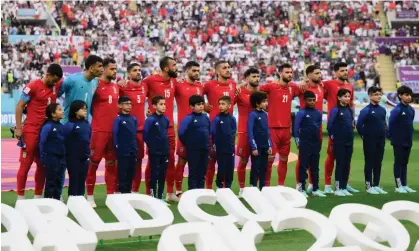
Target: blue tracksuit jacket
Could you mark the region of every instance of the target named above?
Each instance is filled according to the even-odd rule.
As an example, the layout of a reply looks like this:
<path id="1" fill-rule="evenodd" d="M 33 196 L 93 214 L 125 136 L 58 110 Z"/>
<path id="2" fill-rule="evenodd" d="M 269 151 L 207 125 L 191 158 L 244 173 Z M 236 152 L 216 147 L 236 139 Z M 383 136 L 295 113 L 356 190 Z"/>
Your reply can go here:
<path id="1" fill-rule="evenodd" d="M 333 141 L 333 144 L 353 145 L 354 136 L 353 119 L 353 114 L 351 109 L 347 106 L 345 107 L 336 107 L 332 109 L 328 122 L 327 127 L 328 133 L 331 137 Z"/>
<path id="2" fill-rule="evenodd" d="M 168 137 L 167 132 L 169 125 L 169 119 L 164 115 L 159 115 L 154 112 L 151 116 L 146 119 L 144 126 L 143 133 L 143 137 L 144 141 L 147 145 L 149 154 L 158 155 L 169 155 L 169 141 Z M 135 137 L 132 138 L 135 140 Z"/>
<path id="3" fill-rule="evenodd" d="M 316 109 L 312 108 L 306 108 L 299 111 L 296 116 L 294 130 L 294 136 L 298 147 L 301 144 L 312 146 L 319 146 L 320 144 L 319 134 L 322 123 L 322 113 Z"/>
<path id="4" fill-rule="evenodd" d="M 235 152 L 235 138 L 237 126 L 236 120 L 234 116 L 228 113 L 221 113 L 215 117 L 211 123 L 211 136 L 216 147 L 216 153 L 226 153 L 231 154 Z"/>
<path id="5" fill-rule="evenodd" d="M 386 109 L 379 105 L 374 105 L 370 103 L 369 105 L 363 108 L 360 112 L 356 126 L 359 135 L 363 138 L 364 136 L 374 138 L 385 138 L 386 134 Z"/>
<path id="6" fill-rule="evenodd" d="M 90 144 L 92 131 L 90 123 L 86 120 L 82 120 L 70 121 L 64 125 L 65 145 L 68 157 L 76 159 L 81 160 L 87 160 L 90 155 Z"/>
<path id="7" fill-rule="evenodd" d="M 201 113 L 200 114 L 196 113 L 191 113 L 184 118 L 181 123 L 178 132 L 178 136 L 180 140 L 186 147 L 188 151 L 192 150 L 196 150 L 209 149 L 210 124 L 210 121 L 207 114 Z"/>
<path id="8" fill-rule="evenodd" d="M 40 148 L 41 162 L 44 155 L 54 155 L 63 157 L 66 153 L 65 145 L 64 138 L 65 140 L 64 130 L 64 126 L 58 121 L 54 121 L 50 120 L 41 129 L 40 137 L 39 150 Z"/>
<path id="9" fill-rule="evenodd" d="M 137 119 L 135 117 L 128 114 L 123 114 L 121 113 L 114 121 L 112 130 L 113 134 L 113 142 L 118 155 L 123 156 L 134 156 L 138 154 L 138 149 L 136 137 L 138 125 Z"/>
<path id="10" fill-rule="evenodd" d="M 410 147 L 412 146 L 413 132 L 413 122 L 415 115 L 415 110 L 409 105 L 405 105 L 400 103 L 390 112 L 389 125 L 389 137 L 393 146 L 397 146 Z"/>
<path id="11" fill-rule="evenodd" d="M 249 114 L 248 121 L 248 138 L 252 151 L 262 148 L 267 149 L 272 146 L 270 138 L 270 132 L 268 126 L 268 119 L 267 114 L 264 110 L 259 111 L 255 110 Z"/>

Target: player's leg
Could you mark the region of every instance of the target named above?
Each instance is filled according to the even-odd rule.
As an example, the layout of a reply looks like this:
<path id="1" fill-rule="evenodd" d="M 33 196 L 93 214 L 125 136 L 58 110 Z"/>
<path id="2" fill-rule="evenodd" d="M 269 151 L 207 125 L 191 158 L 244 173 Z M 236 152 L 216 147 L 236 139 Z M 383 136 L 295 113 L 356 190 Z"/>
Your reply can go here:
<path id="1" fill-rule="evenodd" d="M 34 161 L 36 164 L 35 174 L 34 175 L 35 183 L 34 198 L 41 198 L 45 184 L 45 168 L 40 161 L 39 148 L 37 148 L 35 156 Z"/>
<path id="2" fill-rule="evenodd" d="M 142 130 L 141 132 L 137 132 L 136 136 L 138 149 L 137 158 L 136 164 L 135 173 L 132 184 L 132 189 L 131 189 L 133 193 L 138 193 L 140 188 L 142 176 L 142 161 L 144 157 L 144 146 L 143 135 Z"/>
<path id="3" fill-rule="evenodd" d="M 333 142 L 329 136 L 328 138 L 327 157 L 326 157 L 324 169 L 325 174 L 325 193 L 333 193 L 333 191 L 331 185 L 332 176 L 334 167 L 335 158 L 335 154 L 333 148 Z"/>
<path id="4" fill-rule="evenodd" d="M 259 178 L 260 161 L 260 157 L 259 155 L 257 156 L 252 155 L 251 158 L 251 165 L 250 178 L 249 182 L 251 186 L 256 187 L 257 187 Z M 266 180 L 265 183 L 266 185 Z"/>
<path id="5" fill-rule="evenodd" d="M 179 202 L 179 198 L 176 195 L 174 191 L 175 173 L 175 157 L 176 139 L 174 131 L 174 129 L 170 129 L 168 130 L 173 130 L 173 133 L 169 133 L 169 149 L 168 164 L 166 174 L 167 195 L 166 200 L 170 202 Z"/>
<path id="6" fill-rule="evenodd" d="M 266 180 L 265 185 L 270 187 L 272 169 L 276 154 L 279 147 L 280 140 L 280 136 L 279 129 L 277 128 L 269 128 L 270 130 L 270 135 L 272 146 L 272 154 L 268 156 L 268 164 L 266 176 Z"/>
<path id="7" fill-rule="evenodd" d="M 92 134 L 90 148 L 91 149 L 90 156 L 90 161 L 86 181 L 87 199 L 93 208 L 97 207 L 94 201 L 94 191 L 96 180 L 96 173 L 99 164 L 105 152 L 106 145 L 107 141 L 107 134 L 100 132 L 93 132 Z"/>
<path id="8" fill-rule="evenodd" d="M 234 171 L 235 157 L 234 153 L 232 154 L 226 154 L 225 159 L 226 157 L 226 161 L 225 178 L 225 187 L 227 188 L 231 188 L 233 182 L 234 176 Z"/>
<path id="9" fill-rule="evenodd" d="M 374 166 L 376 155 L 375 157 L 376 152 L 374 139 L 370 138 L 364 136 L 363 141 L 364 161 L 364 168 L 365 186 L 367 193 L 374 194 L 376 194 L 375 189 L 373 189 L 372 174 Z"/>
<path id="10" fill-rule="evenodd" d="M 321 197 L 325 197 L 324 193 L 319 189 L 319 171 L 320 151 L 320 145 L 317 149 L 313 150 L 310 161 L 310 167 L 312 178 L 313 190 L 312 194 L 315 196 Z"/>
<path id="11" fill-rule="evenodd" d="M 151 194 L 150 185 L 151 173 L 149 159 L 147 161 L 145 172 L 145 180 L 146 190 L 146 194 Z"/>
<path id="12" fill-rule="evenodd" d="M 113 145 L 112 133 L 107 133 L 107 141 L 105 151 L 105 178 L 106 188 L 107 194 L 113 194 L 116 192 L 118 192 L 117 187 L 118 189 L 118 173 L 117 164 L 116 162 L 117 158 L 115 149 Z M 123 170 L 126 171 L 126 168 Z M 126 175 L 126 173 L 123 174 Z"/>
<path id="13" fill-rule="evenodd" d="M 259 155 L 260 153 L 259 162 L 259 167 L 258 171 L 259 181 L 259 188 L 261 191 L 266 184 L 266 175 L 268 163 L 268 153 L 267 149 L 260 149 Z"/>
<path id="14" fill-rule="evenodd" d="M 168 166 L 168 156 L 161 156 L 160 159 L 160 163 L 158 173 L 158 186 L 157 197 L 158 199 L 162 199 L 163 197 L 164 188 L 165 184 L 165 179 Z"/>
<path id="15" fill-rule="evenodd" d="M 401 170 L 401 180 L 404 190 L 410 193 L 413 192 L 417 192 L 409 187 L 408 188 L 407 179 L 407 168 L 408 166 L 411 149 L 411 147 L 403 147 L 403 164 Z"/>
<path id="16" fill-rule="evenodd" d="M 223 188 L 224 186 L 226 170 L 226 165 L 227 163 L 225 154 L 217 152 L 216 154 L 218 167 L 216 177 L 216 184 L 217 188 Z"/>
<path id="17" fill-rule="evenodd" d="M 77 195 L 80 196 L 84 196 L 85 192 L 85 184 L 88 171 L 89 167 L 89 162 L 88 160 L 84 160 L 80 162 L 80 163 L 78 175 L 78 180 Z"/>
<path id="18" fill-rule="evenodd" d="M 181 196 L 182 192 L 182 187 L 184 171 L 185 166 L 187 162 L 186 159 L 186 148 L 178 139 L 177 144 L 177 150 L 176 152 L 178 156 L 178 161 L 175 168 L 175 178 L 176 194 L 178 197 Z"/>
<path id="19" fill-rule="evenodd" d="M 342 182 L 342 189 L 343 187 L 346 191 L 347 189 L 347 183 L 349 179 L 350 171 L 350 167 L 352 156 L 353 150 L 353 146 L 345 146 L 344 151 L 344 165 L 343 163 L 344 168 Z"/>
<path id="20" fill-rule="evenodd" d="M 380 188 L 380 180 L 381 174 L 382 162 L 384 154 L 385 146 L 385 138 L 381 138 L 383 139 L 378 139 L 376 143 L 376 151 L 377 153 L 374 161 L 373 172 L 373 186 L 376 191 L 381 194 L 386 194 L 387 192 Z"/>
<path id="21" fill-rule="evenodd" d="M 236 155 L 240 157 L 239 164 L 238 162 L 237 169 L 237 174 L 240 191 L 239 193 L 239 197 L 241 197 L 242 192 L 244 187 L 245 187 L 246 174 L 246 168 L 250 154 L 251 150 L 248 141 L 248 137 L 247 133 L 239 133 L 238 136 Z"/>
<path id="22" fill-rule="evenodd" d="M 24 197 L 25 189 L 27 180 L 27 176 L 30 168 L 34 160 L 37 153 L 39 135 L 32 133 L 24 133 L 23 134 L 26 146 L 26 148 L 21 148 L 20 153 L 19 162 L 20 160 L 20 166 L 16 176 L 17 182 L 17 191 L 18 199 L 23 199 Z M 42 189 L 41 194 L 42 196 Z"/>
<path id="23" fill-rule="evenodd" d="M 55 191 L 54 198 L 56 198 L 58 200 L 62 199 L 62 192 L 64 184 L 65 176 L 66 165 L 65 161 L 65 157 L 61 157 L 57 162 L 58 166 L 58 173 L 56 177 Z"/>
<path id="24" fill-rule="evenodd" d="M 72 158 L 72 156 L 67 156 L 66 161 L 66 165 L 68 173 L 69 178 L 68 195 L 69 196 L 77 196 L 78 194 L 77 187 L 78 189 L 79 175 L 79 170 L 81 167 L 79 166 L 80 162 L 79 160 Z"/>
<path id="25" fill-rule="evenodd" d="M 188 173 L 188 190 L 197 189 L 198 187 L 198 170 L 200 162 L 200 152 L 198 151 L 189 150 L 188 152 L 187 150 Z"/>
<path id="26" fill-rule="evenodd" d="M 307 170 L 309 165 L 310 157 L 310 146 L 305 146 L 304 144 L 300 144 L 299 151 L 299 156 L 298 158 L 300 162 L 300 165 L 298 169 L 298 177 L 297 190 L 305 195 L 306 187 L 306 182 Z"/>
<path id="27" fill-rule="evenodd" d="M 345 194 L 341 191 L 343 190 L 341 186 L 342 185 L 343 169 L 344 168 L 343 165 L 343 153 L 341 153 L 345 151 L 342 151 L 343 146 L 336 144 L 333 145 L 333 151 L 335 158 L 336 156 L 336 161 L 335 180 L 335 186 L 336 192 L 335 190 L 335 195 L 341 196 L 345 196 Z"/>
<path id="28" fill-rule="evenodd" d="M 197 152 L 198 158 L 198 162 L 197 160 L 198 166 L 196 167 L 197 171 L 197 181 L 196 183 L 198 188 L 204 188 L 205 184 L 205 177 L 209 160 L 209 154 L 210 154 L 209 150 L 199 150 L 201 151 Z M 189 159 L 188 162 L 189 164 Z"/>
<path id="29" fill-rule="evenodd" d="M 57 182 L 59 174 L 60 166 L 60 159 L 55 156 L 50 155 L 46 155 L 48 156 L 43 157 L 42 161 L 44 164 L 46 172 L 46 178 L 45 187 L 44 198 L 51 198 L 58 199 L 60 197 L 56 198 Z"/>
<path id="30" fill-rule="evenodd" d="M 150 195 L 151 195 L 156 198 L 157 198 L 157 190 L 158 174 L 160 162 L 159 157 L 158 155 L 150 154 L 149 153 L 150 172 Z"/>
<path id="31" fill-rule="evenodd" d="M 288 162 L 288 158 L 290 151 L 290 146 L 291 142 L 290 141 L 291 139 L 290 128 L 281 128 L 280 130 L 279 128 L 280 140 L 280 145 L 277 150 L 279 154 L 279 162 L 277 172 L 278 170 L 278 185 L 283 186 L 284 186 L 287 173 Z"/>
<path id="32" fill-rule="evenodd" d="M 216 152 L 213 151 L 212 147 L 210 147 L 210 157 L 208 161 L 208 166 L 207 168 L 205 177 L 206 181 L 206 188 L 208 189 L 212 189 L 213 182 L 215 173 L 215 166 L 217 162 L 216 159 Z M 212 146 L 212 140 L 210 137 L 210 146 Z"/>

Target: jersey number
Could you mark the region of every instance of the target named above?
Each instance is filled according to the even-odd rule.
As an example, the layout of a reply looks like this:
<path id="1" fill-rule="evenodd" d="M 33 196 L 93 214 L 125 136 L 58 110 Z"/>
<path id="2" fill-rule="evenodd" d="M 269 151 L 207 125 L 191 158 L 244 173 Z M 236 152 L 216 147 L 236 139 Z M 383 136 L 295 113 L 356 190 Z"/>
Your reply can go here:
<path id="1" fill-rule="evenodd" d="M 283 103 L 287 103 L 288 101 L 288 95 L 283 95 L 283 100 L 282 101 Z"/>
<path id="2" fill-rule="evenodd" d="M 223 96 L 229 96 L 229 92 L 223 92 Z"/>
<path id="3" fill-rule="evenodd" d="M 163 92 L 165 93 L 165 98 L 170 98 L 170 91 L 171 90 L 167 89 Z"/>
<path id="4" fill-rule="evenodd" d="M 141 103 L 141 95 L 137 95 L 137 103 Z"/>
<path id="5" fill-rule="evenodd" d="M 109 104 L 112 104 L 112 95 L 110 95 L 109 94 L 108 99 Z"/>

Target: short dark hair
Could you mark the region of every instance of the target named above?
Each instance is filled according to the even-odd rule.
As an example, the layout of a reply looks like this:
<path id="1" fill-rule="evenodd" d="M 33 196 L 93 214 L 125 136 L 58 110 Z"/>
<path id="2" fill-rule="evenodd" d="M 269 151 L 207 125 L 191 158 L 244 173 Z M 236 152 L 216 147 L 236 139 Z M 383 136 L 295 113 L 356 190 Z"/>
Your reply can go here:
<path id="1" fill-rule="evenodd" d="M 335 64 L 334 67 L 334 71 L 340 71 L 338 70 L 342 67 L 347 67 L 347 64 L 344 62 L 339 62 Z"/>
<path id="2" fill-rule="evenodd" d="M 219 102 L 220 101 L 224 101 L 228 103 L 229 104 L 231 104 L 231 98 L 228 96 L 223 96 L 219 98 L 218 101 Z"/>
<path id="3" fill-rule="evenodd" d="M 76 113 L 81 109 L 85 107 L 87 108 L 87 104 L 82 100 L 75 100 L 71 103 L 69 113 L 69 121 L 75 121 L 77 120 Z"/>
<path id="4" fill-rule="evenodd" d="M 192 95 L 189 99 L 189 105 L 191 106 L 195 106 L 197 104 L 201 103 L 205 103 L 205 101 L 203 97 L 199 95 Z"/>
<path id="5" fill-rule="evenodd" d="M 250 98 L 250 102 L 253 108 L 256 108 L 257 106 L 257 105 L 261 104 L 263 100 L 267 99 L 268 97 L 267 93 L 259 91 L 255 91 L 255 92 L 251 94 Z"/>
<path id="6" fill-rule="evenodd" d="M 317 65 L 311 65 L 307 67 L 306 70 L 306 75 L 308 75 L 310 73 L 315 72 L 313 71 L 321 68 Z"/>
<path id="7" fill-rule="evenodd" d="M 169 61 L 171 60 L 175 61 L 174 58 L 166 56 L 162 58 L 159 63 L 160 69 L 162 70 L 169 65 Z"/>
<path id="8" fill-rule="evenodd" d="M 316 96 L 314 92 L 307 90 L 309 91 L 305 91 L 304 94 L 304 100 L 308 99 L 309 98 L 316 98 Z"/>
<path id="9" fill-rule="evenodd" d="M 214 69 L 216 69 L 219 65 L 227 63 L 230 63 L 228 61 L 224 60 L 220 60 L 216 62 L 214 66 Z"/>
<path id="10" fill-rule="evenodd" d="M 129 64 L 127 68 L 127 72 L 130 72 L 133 68 L 137 66 L 140 67 L 141 67 L 139 63 L 133 63 Z"/>
<path id="11" fill-rule="evenodd" d="M 187 70 L 193 67 L 200 67 L 200 64 L 198 62 L 194 61 L 190 61 L 186 63 L 184 67 L 185 70 Z"/>
<path id="12" fill-rule="evenodd" d="M 368 95 L 378 92 L 382 92 L 382 88 L 374 86 L 372 86 L 368 88 Z"/>
<path id="13" fill-rule="evenodd" d="M 116 64 L 116 61 L 112 58 L 105 58 L 103 61 L 103 66 L 106 67 L 110 64 Z"/>
<path id="14" fill-rule="evenodd" d="M 129 97 L 125 96 L 121 96 L 120 98 L 119 96 L 118 103 L 119 104 L 121 104 L 125 102 L 131 101 L 131 99 Z"/>
<path id="15" fill-rule="evenodd" d="M 283 70 L 283 69 L 287 68 L 291 68 L 292 70 L 292 65 L 288 63 L 284 63 L 284 64 L 278 66 L 278 72 L 282 72 Z"/>
<path id="16" fill-rule="evenodd" d="M 156 105 L 158 104 L 160 100 L 165 100 L 165 99 L 164 97 L 160 95 L 157 95 L 153 97 L 152 100 L 152 105 Z"/>
<path id="17" fill-rule="evenodd" d="M 85 63 L 85 69 L 87 70 L 92 66 L 98 62 L 103 63 L 103 59 L 101 57 L 94 55 L 89 55 L 86 59 L 84 65 Z"/>
<path id="18" fill-rule="evenodd" d="M 47 73 L 53 76 L 55 76 L 59 78 L 62 78 L 63 76 L 63 71 L 60 65 L 53 63 L 54 64 L 50 64 L 47 70 Z"/>
<path id="19" fill-rule="evenodd" d="M 252 74 L 258 74 L 260 73 L 258 69 L 253 67 L 252 67 L 248 69 L 244 72 L 244 78 L 246 78 Z"/>
<path id="20" fill-rule="evenodd" d="M 410 87 L 406 86 L 402 86 L 398 88 L 397 91 L 397 95 L 399 99 L 400 99 L 399 95 L 403 95 L 405 94 L 412 95 L 413 93 L 412 89 Z"/>

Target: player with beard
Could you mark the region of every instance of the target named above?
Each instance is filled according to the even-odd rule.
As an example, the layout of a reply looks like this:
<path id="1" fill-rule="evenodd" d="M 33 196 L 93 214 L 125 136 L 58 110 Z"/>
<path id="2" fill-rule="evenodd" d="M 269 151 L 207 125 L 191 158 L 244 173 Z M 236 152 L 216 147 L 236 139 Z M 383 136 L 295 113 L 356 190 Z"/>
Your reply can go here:
<path id="1" fill-rule="evenodd" d="M 130 114 L 136 118 L 138 123 L 137 134 L 136 136 L 138 149 L 136 168 L 135 175 L 133 181 L 132 188 L 132 192 L 138 193 L 141 182 L 142 174 L 142 160 L 144 157 L 144 151 L 143 130 L 145 119 L 145 104 L 147 92 L 147 87 L 143 84 L 141 82 L 142 77 L 141 72 L 141 66 L 137 63 L 131 63 L 127 68 L 128 79 L 129 79 L 127 83 L 119 88 L 119 97 L 126 96 L 131 100 L 132 106 L 131 112 Z"/>
<path id="2" fill-rule="evenodd" d="M 185 66 L 184 69 L 186 73 L 186 78 L 183 82 L 179 83 L 175 86 L 175 97 L 177 106 L 178 116 L 177 120 L 179 124 L 191 111 L 189 103 L 189 98 L 193 95 L 199 95 L 203 96 L 203 92 L 204 88 L 202 84 L 198 82 L 200 78 L 200 64 L 194 61 L 188 61 Z M 175 169 L 175 174 L 176 196 L 180 197 L 182 193 L 182 187 L 184 168 L 186 164 L 186 149 L 179 139 L 177 141 L 177 148 L 176 153 L 178 156 L 178 162 Z"/>
<path id="3" fill-rule="evenodd" d="M 350 107 L 354 110 L 354 92 L 353 85 L 347 82 L 348 78 L 348 71 L 347 64 L 343 62 L 340 62 L 336 64 L 335 63 L 334 68 L 336 79 L 325 81 L 323 82 L 324 86 L 325 93 L 325 97 L 327 101 L 328 113 L 328 119 L 333 108 L 337 106 L 337 94 L 339 90 L 343 88 L 350 90 L 351 98 Z M 327 157 L 325 163 L 325 193 L 333 193 L 331 185 L 331 178 L 333 173 L 335 157 L 333 151 L 333 143 L 329 136 L 328 140 Z M 347 191 L 351 193 L 355 193 L 360 192 L 347 184 Z"/>
<path id="4" fill-rule="evenodd" d="M 218 100 L 223 96 L 229 96 L 233 102 L 229 111 L 230 114 L 233 114 L 234 100 L 236 89 L 236 84 L 231 78 L 231 69 L 230 64 L 226 61 L 223 60 L 216 62 L 215 67 L 216 79 L 208 81 L 204 86 L 204 93 L 207 97 L 209 105 L 210 113 L 210 120 L 212 121 L 220 112 L 218 106 Z M 208 162 L 208 166 L 206 174 L 206 189 L 212 189 L 212 186 L 215 172 L 216 156 L 215 152 L 211 148 L 210 157 Z M 209 144 L 212 145 L 212 142 Z"/>
<path id="5" fill-rule="evenodd" d="M 86 181 L 87 194 L 88 200 L 92 207 L 96 207 L 93 195 L 96 181 L 96 172 L 99 164 L 102 158 L 105 157 L 105 176 L 106 190 L 107 194 L 112 194 L 116 192 L 117 179 L 116 160 L 116 153 L 113 145 L 112 136 L 112 130 L 113 122 L 118 115 L 118 104 L 119 86 L 111 81 L 116 80 L 117 67 L 116 60 L 109 58 L 103 59 L 104 72 L 99 80 L 99 84 L 93 97 L 92 106 L 92 135 L 90 149 L 91 148 L 89 169 Z"/>
<path id="6" fill-rule="evenodd" d="M 304 93 L 306 91 L 310 91 L 314 93 L 316 98 L 315 105 L 315 109 L 319 110 L 322 114 L 323 110 L 323 106 L 324 90 L 323 86 L 321 82 L 321 72 L 320 67 L 315 65 L 311 65 L 306 68 L 306 75 L 308 81 L 305 91 L 301 90 L 298 95 L 300 103 L 300 109 L 304 109 L 305 107 L 304 97 Z M 311 193 L 313 190 L 312 176 L 309 168 L 309 183 L 307 193 Z M 296 179 L 297 185 L 299 182 L 299 172 L 300 162 L 298 159 L 296 166 L 295 173 L 296 171 Z M 322 128 L 320 127 L 319 135 L 320 145 L 321 146 L 323 136 L 322 132 Z M 323 192 L 318 189 L 314 195 L 316 195 Z"/>
<path id="7" fill-rule="evenodd" d="M 173 121 L 174 107 L 175 87 L 177 83 L 176 79 L 177 75 L 177 65 L 175 60 L 170 57 L 163 57 L 160 61 L 160 66 L 161 72 L 150 76 L 144 79 L 142 83 L 148 91 L 147 94 L 149 109 L 151 113 L 156 112 L 151 103 L 153 97 L 159 95 L 164 97 L 166 101 L 166 111 L 164 115 L 170 120 L 168 131 L 169 143 L 169 151 L 168 166 L 166 175 L 167 195 L 166 200 L 169 202 L 177 202 L 179 201 L 174 192 L 175 168 L 174 164 L 175 160 L 174 156 L 175 150 L 176 138 L 174 128 L 174 119 Z M 146 185 L 146 194 L 151 194 L 149 182 L 151 173 L 150 172 L 149 163 L 147 163 L 145 175 Z"/>
<path id="8" fill-rule="evenodd" d="M 45 182 L 45 170 L 39 159 L 39 142 L 40 130 L 45 120 L 47 104 L 56 103 L 58 92 L 61 86 L 60 80 L 63 76 L 63 72 L 61 66 L 57 64 L 51 64 L 48 68 L 46 73 L 42 79 L 35 80 L 29 83 L 23 88 L 22 93 L 16 108 L 16 126 L 15 133 L 16 137 L 19 141 L 19 146 L 21 147 L 19 160 L 20 164 L 17 174 L 17 189 L 18 199 L 24 199 L 25 188 L 27 180 L 27 176 L 33 162 L 36 162 L 35 181 L 35 185 L 34 198 L 41 198 Z M 27 110 L 27 115 L 23 126 L 22 119 L 25 106 Z"/>
<path id="9" fill-rule="evenodd" d="M 278 173 L 278 185 L 283 186 L 286 178 L 287 170 L 288 156 L 290 152 L 290 146 L 291 134 L 290 130 L 291 126 L 291 107 L 292 99 L 299 94 L 300 91 L 297 85 L 291 82 L 293 78 L 293 72 L 291 64 L 283 64 L 278 67 L 277 73 L 279 76 L 279 80 L 260 86 L 261 91 L 268 93 L 268 105 L 269 109 L 268 116 L 268 124 L 270 131 L 272 146 L 272 155 L 269 156 L 268 161 L 268 171 L 266 177 L 266 186 L 270 186 L 270 179 L 272 170 L 272 166 L 277 152 L 279 155 L 279 163 L 277 171 Z"/>
<path id="10" fill-rule="evenodd" d="M 240 189 L 239 198 L 241 198 L 243 190 L 245 186 L 246 172 L 246 168 L 249 158 L 251 154 L 251 148 L 249 144 L 247 132 L 247 127 L 248 117 L 250 113 L 254 110 L 250 102 L 250 96 L 253 92 L 257 91 L 259 85 L 260 75 L 259 70 L 255 68 L 250 68 L 244 72 L 245 85 L 241 87 L 238 93 L 235 98 L 235 102 L 237 103 L 239 120 L 238 123 L 238 141 L 237 146 L 236 155 L 240 157 L 240 160 L 237 166 L 237 172 Z"/>

